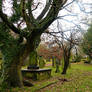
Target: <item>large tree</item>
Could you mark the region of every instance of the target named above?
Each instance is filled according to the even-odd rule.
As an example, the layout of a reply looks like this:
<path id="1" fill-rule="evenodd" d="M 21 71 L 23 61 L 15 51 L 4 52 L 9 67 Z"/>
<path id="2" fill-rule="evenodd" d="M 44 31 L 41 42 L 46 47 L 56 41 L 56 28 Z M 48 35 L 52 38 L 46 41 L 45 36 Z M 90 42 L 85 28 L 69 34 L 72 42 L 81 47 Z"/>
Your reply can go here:
<path id="1" fill-rule="evenodd" d="M 23 62 L 29 54 L 29 53 L 34 51 L 36 47 L 39 43 L 40 41 L 40 37 L 41 35 L 49 26 L 56 18 L 61 8 L 65 4 L 67 0 L 47 0 L 47 2 L 44 8 L 40 14 L 37 18 L 35 18 L 32 12 L 32 11 L 36 9 L 37 7 L 35 9 L 32 8 L 34 0 L 11 0 L 11 4 L 13 5 L 12 10 L 13 10 L 13 14 L 9 18 L 3 11 L 3 4 L 5 0 L 0 0 L 0 19 L 1 17 L 0 24 L 0 49 L 2 53 L 3 57 L 3 65 L 2 80 L 2 84 L 7 85 L 7 87 L 22 87 L 23 85 L 21 73 L 21 66 Z M 26 27 L 25 28 L 21 28 L 21 26 L 20 26 L 23 21 L 26 25 Z M 17 26 L 14 25 L 16 24 Z"/>

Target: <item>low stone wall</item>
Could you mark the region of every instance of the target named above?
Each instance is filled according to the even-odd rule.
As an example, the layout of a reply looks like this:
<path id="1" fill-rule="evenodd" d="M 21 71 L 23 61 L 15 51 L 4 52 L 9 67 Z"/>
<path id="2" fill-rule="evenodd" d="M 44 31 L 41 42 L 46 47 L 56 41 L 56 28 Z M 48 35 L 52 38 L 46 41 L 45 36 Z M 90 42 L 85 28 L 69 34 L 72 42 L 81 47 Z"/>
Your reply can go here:
<path id="1" fill-rule="evenodd" d="M 30 78 L 34 80 L 42 80 L 47 79 L 51 77 L 51 69 L 25 69 L 20 71 L 22 71 L 22 73 L 23 77 Z"/>

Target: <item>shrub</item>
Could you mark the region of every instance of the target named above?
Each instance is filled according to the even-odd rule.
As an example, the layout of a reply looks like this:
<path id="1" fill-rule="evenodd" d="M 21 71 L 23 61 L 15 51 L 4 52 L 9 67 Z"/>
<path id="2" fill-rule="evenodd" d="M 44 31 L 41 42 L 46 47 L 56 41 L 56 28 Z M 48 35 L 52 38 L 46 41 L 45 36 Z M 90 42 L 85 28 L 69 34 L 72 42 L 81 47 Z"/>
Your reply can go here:
<path id="1" fill-rule="evenodd" d="M 82 57 L 83 56 L 78 55 L 74 57 L 74 61 L 72 62 L 80 62 Z"/>

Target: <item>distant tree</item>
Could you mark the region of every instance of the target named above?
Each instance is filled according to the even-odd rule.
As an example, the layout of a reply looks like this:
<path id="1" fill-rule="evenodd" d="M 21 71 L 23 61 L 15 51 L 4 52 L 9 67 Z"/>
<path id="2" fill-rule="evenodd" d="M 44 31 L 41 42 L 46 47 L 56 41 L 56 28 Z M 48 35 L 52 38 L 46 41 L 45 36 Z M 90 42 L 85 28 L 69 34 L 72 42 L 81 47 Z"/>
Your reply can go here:
<path id="1" fill-rule="evenodd" d="M 89 56 L 89 57 L 92 61 L 92 24 L 90 27 L 84 35 L 83 40 L 81 46 L 83 50 L 84 53 Z"/>
<path id="2" fill-rule="evenodd" d="M 75 29 L 71 31 L 70 29 L 70 34 L 68 35 L 65 34 L 61 28 L 59 29 L 61 30 L 57 33 L 61 33 L 59 35 L 61 36 L 56 35 L 55 32 L 49 32 L 48 34 L 52 35 L 53 36 L 56 43 L 57 45 L 58 43 L 59 48 L 61 48 L 63 53 L 63 57 L 64 63 L 62 74 L 66 74 L 67 70 L 69 66 L 71 56 L 71 52 L 73 48 L 75 45 L 79 45 L 80 37 L 79 35 L 78 37 L 78 33 L 80 32 L 76 31 L 76 29 Z M 57 26 L 60 27 L 59 25 Z M 60 38 L 61 38 L 61 39 L 60 40 Z"/>
<path id="3" fill-rule="evenodd" d="M 59 67 L 60 62 L 58 58 L 56 57 L 55 56 L 55 60 L 56 68 L 55 73 L 56 73 L 60 72 Z"/>
<path id="4" fill-rule="evenodd" d="M 56 56 L 59 61 L 59 65 L 60 64 L 63 54 L 63 53 L 62 49 L 57 46 L 51 46 L 49 49 L 48 46 L 50 43 L 46 44 L 48 43 L 43 43 L 45 44 L 41 44 L 38 48 L 37 53 L 38 51 L 38 55 L 42 56 L 46 59 L 49 60 L 47 59 L 52 59 L 52 66 L 56 65 L 55 64 L 55 58 Z"/>
<path id="5" fill-rule="evenodd" d="M 50 53 L 49 49 L 48 49 L 46 44 L 40 44 L 38 48 L 37 49 L 38 56 L 41 56 L 45 59 L 49 59 L 50 57 Z"/>
<path id="6" fill-rule="evenodd" d="M 73 52 L 71 52 L 74 46 L 79 44 L 79 40 L 81 39 L 75 37 L 75 35 L 78 33 L 74 32 L 72 33 L 70 33 L 69 39 L 66 40 L 68 41 L 61 42 L 61 44 L 63 51 L 64 64 L 62 74 L 66 74 L 68 68 L 70 63 L 70 59 L 72 54 L 71 53 Z"/>

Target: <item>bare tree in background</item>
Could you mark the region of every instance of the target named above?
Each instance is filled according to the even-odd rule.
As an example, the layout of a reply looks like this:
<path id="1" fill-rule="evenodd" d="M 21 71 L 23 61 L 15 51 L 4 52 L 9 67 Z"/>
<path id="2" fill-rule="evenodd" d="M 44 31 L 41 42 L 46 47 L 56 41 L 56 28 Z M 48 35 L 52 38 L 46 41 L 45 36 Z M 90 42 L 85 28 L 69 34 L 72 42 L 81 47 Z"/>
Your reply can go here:
<path id="1" fill-rule="evenodd" d="M 78 45 L 79 41 L 78 37 L 76 40 L 75 35 L 78 33 L 74 34 L 76 33 L 71 33 L 69 39 L 66 41 L 61 42 L 61 46 L 63 50 L 63 52 L 64 64 L 62 74 L 66 74 L 66 72 L 69 66 L 71 56 L 71 52 L 72 50 L 75 45 Z"/>
<path id="2" fill-rule="evenodd" d="M 59 48 L 62 48 L 63 52 L 64 64 L 62 74 L 66 74 L 66 72 L 68 68 L 70 62 L 71 52 L 74 47 L 74 46 L 79 45 L 80 40 L 81 36 L 80 31 L 75 28 L 74 27 L 71 31 L 70 29 L 70 33 L 69 30 L 67 33 L 66 31 L 64 32 L 58 23 L 58 32 L 51 32 L 47 32 L 49 35 L 53 36 L 56 43 L 57 44 L 59 45 Z M 57 35 L 56 33 L 57 33 L 59 34 Z"/>

